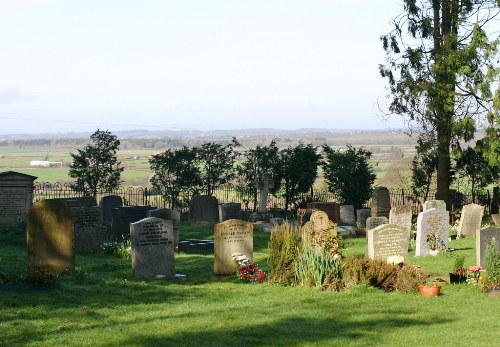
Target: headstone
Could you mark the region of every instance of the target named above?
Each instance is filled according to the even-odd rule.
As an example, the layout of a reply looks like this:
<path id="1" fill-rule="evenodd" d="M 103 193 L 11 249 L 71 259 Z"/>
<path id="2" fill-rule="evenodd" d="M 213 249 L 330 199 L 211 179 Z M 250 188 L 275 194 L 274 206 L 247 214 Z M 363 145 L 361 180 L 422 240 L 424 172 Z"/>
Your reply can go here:
<path id="1" fill-rule="evenodd" d="M 154 209 L 157 207 L 147 206 L 122 206 L 112 209 L 112 237 L 114 241 L 118 241 L 129 240 L 130 236 L 130 224 L 138 221 L 147 217 L 147 211 Z"/>
<path id="2" fill-rule="evenodd" d="M 490 208 L 490 213 L 491 215 L 500 213 L 500 187 L 493 187 L 493 195 L 491 199 Z"/>
<path id="3" fill-rule="evenodd" d="M 267 211 L 267 204 L 269 189 L 274 187 L 273 186 L 273 181 L 271 176 L 267 174 L 263 174 L 261 179 L 258 183 L 258 189 L 260 190 L 259 211 L 261 213 L 266 213 Z"/>
<path id="4" fill-rule="evenodd" d="M 253 227 L 252 223 L 233 219 L 216 224 L 214 228 L 214 271 L 215 275 L 230 275 L 236 273 L 238 270 L 238 265 L 233 261 L 232 256 L 233 253 L 240 253 L 246 255 L 252 260 L 253 258 Z"/>
<path id="5" fill-rule="evenodd" d="M 75 252 L 98 252 L 102 251 L 103 241 L 104 236 L 101 221 L 101 209 L 97 206 L 93 206 L 89 207 L 72 207 L 71 210 L 73 215 L 74 237 L 74 244 Z"/>
<path id="6" fill-rule="evenodd" d="M 355 225 L 356 221 L 354 207 L 353 205 L 340 205 L 340 223 L 343 225 Z"/>
<path id="7" fill-rule="evenodd" d="M 102 197 L 100 207 L 101 205 L 102 210 L 103 222 L 105 224 L 110 224 L 112 221 L 112 209 L 118 207 L 123 206 L 123 200 L 121 196 L 113 195 L 108 195 L 110 196 L 106 196 Z"/>
<path id="8" fill-rule="evenodd" d="M 444 200 L 431 200 L 424 202 L 422 206 L 423 207 L 423 211 L 427 210 L 431 208 L 435 208 L 441 210 L 446 210 L 446 204 Z"/>
<path id="9" fill-rule="evenodd" d="M 93 196 L 89 196 L 91 197 L 78 197 L 60 198 L 56 199 L 64 202 L 70 207 L 86 207 L 97 206 L 97 202 L 95 197 Z"/>
<path id="10" fill-rule="evenodd" d="M 376 259 L 387 260 L 388 257 L 397 256 L 403 257 L 406 263 L 408 256 L 408 238 L 405 231 L 401 226 L 393 224 L 387 224 L 385 225 L 381 225 L 373 229 L 368 230 L 367 235 L 367 254 L 370 259 Z"/>
<path id="11" fill-rule="evenodd" d="M 396 206 L 391 209 L 389 217 L 389 224 L 393 224 L 401 226 L 405 232 L 405 236 L 406 234 L 409 239 L 411 234 L 412 218 L 412 207 L 408 205 L 402 205 L 400 206 Z"/>
<path id="12" fill-rule="evenodd" d="M 311 203 L 307 203 L 307 209 L 310 210 L 317 210 L 325 212 L 328 216 L 329 220 L 333 222 L 334 223 L 339 223 L 340 221 L 340 206 L 338 203 L 332 202 L 313 202 Z"/>
<path id="13" fill-rule="evenodd" d="M 10 171 L 0 173 L 0 224 L 9 224 L 14 222 L 18 219 L 24 219 L 32 206 L 34 184 L 33 183 L 37 177 L 16 172 Z"/>
<path id="14" fill-rule="evenodd" d="M 448 243 L 449 216 L 448 211 L 439 209 L 432 208 L 419 213 L 417 220 L 416 249 L 415 256 L 425 256 L 432 253 L 427 239 L 429 235 L 435 235 L 439 244 L 447 249 Z"/>
<path id="15" fill-rule="evenodd" d="M 390 198 L 390 194 L 388 188 L 384 187 L 378 187 L 374 189 L 372 194 L 371 207 L 371 217 L 384 217 L 388 218 L 391 207 Z"/>
<path id="16" fill-rule="evenodd" d="M 356 209 L 357 221 L 359 223 L 360 228 L 366 228 L 366 222 L 369 217 L 371 217 L 371 209 L 358 209 L 357 211 Z"/>
<path id="17" fill-rule="evenodd" d="M 500 226 L 500 214 L 492 214 L 491 216 L 496 226 Z"/>
<path id="18" fill-rule="evenodd" d="M 27 217 L 27 238 L 28 260 L 28 270 L 31 272 L 40 269 L 54 273 L 66 271 L 73 272 L 75 267 L 74 238 L 73 219 L 71 210 L 64 202 L 53 199 L 48 199 L 35 203 L 30 210 Z"/>
<path id="19" fill-rule="evenodd" d="M 500 228 L 491 226 L 489 227 L 483 228 L 478 231 L 476 238 L 476 254 L 477 264 L 481 266 L 484 270 L 485 266 L 486 248 L 491 242 L 492 238 L 495 238 L 497 250 L 500 254 Z"/>
<path id="20" fill-rule="evenodd" d="M 483 218 L 484 207 L 480 205 L 476 204 L 469 204 L 464 206 L 463 206 L 460 219 L 458 230 L 458 237 L 465 237 L 476 236 L 476 233 L 480 230 L 481 226 L 482 216 Z"/>
<path id="21" fill-rule="evenodd" d="M 163 219 L 168 220 L 172 220 L 173 225 L 174 241 L 174 247 L 177 248 L 179 243 L 179 237 L 180 221 L 181 215 L 180 211 L 164 208 L 160 208 L 147 211 L 147 217 L 154 217 Z"/>
<path id="22" fill-rule="evenodd" d="M 373 229 L 381 225 L 388 224 L 389 224 L 389 221 L 387 217 L 368 217 L 366 221 L 366 229 L 368 230 Z"/>
<path id="23" fill-rule="evenodd" d="M 189 224 L 193 226 L 199 224 L 199 223 L 203 224 L 207 223 L 214 224 L 219 222 L 218 202 L 216 197 L 207 195 L 201 196 L 194 196 L 191 201 L 189 208 Z"/>
<path id="24" fill-rule="evenodd" d="M 324 245 L 330 237 L 336 237 L 338 234 L 337 225 L 330 221 L 327 214 L 322 211 L 314 211 L 311 215 L 310 221 L 304 225 L 303 230 L 303 242 L 308 245 L 320 247 Z"/>
<path id="25" fill-rule="evenodd" d="M 224 203 L 226 204 L 219 205 L 220 209 L 220 220 L 223 221 L 231 219 L 242 219 L 242 214 L 241 203 Z"/>
<path id="26" fill-rule="evenodd" d="M 175 277 L 174 249 L 174 244 L 173 225 L 171 220 L 166 220 L 159 218 L 149 217 L 130 224 L 132 267 L 133 276 L 138 277 L 152 278 L 158 276 Z"/>

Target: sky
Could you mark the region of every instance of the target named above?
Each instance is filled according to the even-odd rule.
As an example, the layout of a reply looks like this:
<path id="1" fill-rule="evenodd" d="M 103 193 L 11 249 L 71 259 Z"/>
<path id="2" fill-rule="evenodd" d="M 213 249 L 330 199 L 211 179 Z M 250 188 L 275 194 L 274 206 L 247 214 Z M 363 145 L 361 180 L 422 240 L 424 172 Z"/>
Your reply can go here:
<path id="1" fill-rule="evenodd" d="M 108 0 L 0 0 L 0 134 L 89 131 L 99 128 L 113 131 L 138 129 L 157 130 L 272 128 L 378 129 L 403 127 L 402 119 L 396 115 L 385 120 L 377 105 L 385 103 L 387 82 L 380 77 L 377 67 L 386 59 L 379 38 L 391 30 L 391 19 L 402 11 L 401 2 L 396 0 Z"/>

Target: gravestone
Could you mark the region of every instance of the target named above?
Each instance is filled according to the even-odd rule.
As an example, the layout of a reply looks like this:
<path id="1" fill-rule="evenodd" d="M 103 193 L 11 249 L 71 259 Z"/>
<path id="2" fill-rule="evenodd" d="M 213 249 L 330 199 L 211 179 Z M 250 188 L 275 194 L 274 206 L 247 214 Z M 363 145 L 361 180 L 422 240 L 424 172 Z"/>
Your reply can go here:
<path id="1" fill-rule="evenodd" d="M 132 263 L 132 272 L 135 277 L 153 278 L 158 276 L 175 277 L 174 248 L 174 244 L 173 225 L 172 220 L 167 220 L 153 217 L 149 217 L 130 224 L 131 247 Z"/>
<path id="2" fill-rule="evenodd" d="M 86 207 L 97 206 L 97 202 L 95 197 L 91 196 L 92 197 L 78 197 L 60 198 L 56 199 L 65 202 L 70 208 L 73 207 Z"/>
<path id="3" fill-rule="evenodd" d="M 500 187 L 493 187 L 493 195 L 491 199 L 490 208 L 490 213 L 491 215 L 495 214 L 495 215 L 500 213 Z"/>
<path id="4" fill-rule="evenodd" d="M 130 224 L 138 221 L 147 217 L 147 211 L 157 208 L 150 206 L 123 206 L 112 209 L 112 225 L 111 229 L 112 235 L 112 240 L 117 241 L 129 240 L 130 236 Z"/>
<path id="5" fill-rule="evenodd" d="M 374 189 L 372 194 L 371 207 L 371 217 L 384 217 L 389 218 L 389 214 L 391 207 L 390 198 L 390 194 L 388 188 L 384 187 L 378 187 Z"/>
<path id="6" fill-rule="evenodd" d="M 241 203 L 224 203 L 226 204 L 219 205 L 219 215 L 220 221 L 223 221 L 231 219 L 242 219 L 242 216 Z"/>
<path id="7" fill-rule="evenodd" d="M 72 207 L 71 209 L 73 216 L 74 238 L 74 246 L 75 252 L 98 252 L 102 251 L 103 241 L 104 236 L 101 221 L 101 209 L 97 206 L 93 206 L 89 207 Z"/>
<path id="8" fill-rule="evenodd" d="M 411 234 L 412 218 L 412 207 L 407 205 L 403 205 L 399 206 L 396 206 L 391 209 L 389 217 L 389 224 L 393 224 L 401 226 L 405 232 L 405 233 L 409 239 Z"/>
<path id="9" fill-rule="evenodd" d="M 430 200 L 425 202 L 424 202 L 422 206 L 423 207 L 423 211 L 427 210 L 431 208 L 435 208 L 441 210 L 446 210 L 446 205 L 445 201 L 441 200 Z"/>
<path id="10" fill-rule="evenodd" d="M 263 174 L 261 178 L 257 183 L 257 187 L 260 191 L 259 210 L 260 213 L 266 213 L 267 211 L 267 205 L 269 189 L 274 187 L 274 182 L 269 174 Z"/>
<path id="11" fill-rule="evenodd" d="M 495 238 L 497 250 L 500 254 L 500 228 L 491 226 L 490 227 L 486 227 L 479 230 L 476 237 L 476 253 L 477 265 L 480 265 L 484 270 L 485 266 L 486 247 L 491 243 L 492 238 Z"/>
<path id="12" fill-rule="evenodd" d="M 387 217 L 368 217 L 366 221 L 366 229 L 368 230 L 373 229 L 381 225 L 388 224 L 389 224 L 389 221 Z"/>
<path id="13" fill-rule="evenodd" d="M 307 203 L 307 209 L 310 210 L 317 210 L 325 212 L 328 216 L 329 220 L 333 222 L 334 223 L 339 223 L 340 221 L 340 204 L 333 202 L 313 202 L 311 203 Z"/>
<path id="14" fill-rule="evenodd" d="M 303 242 L 308 245 L 316 247 L 320 247 L 324 245 L 330 237 L 336 237 L 338 234 L 337 225 L 330 221 L 327 214 L 322 211 L 315 211 L 311 214 L 310 221 L 306 223 L 302 229 L 303 231 Z"/>
<path id="15" fill-rule="evenodd" d="M 168 220 L 172 220 L 173 225 L 174 241 L 174 247 L 177 248 L 179 243 L 179 237 L 180 221 L 181 215 L 180 211 L 164 208 L 156 208 L 158 209 L 147 210 L 147 217 L 154 217 L 163 219 Z"/>
<path id="16" fill-rule="evenodd" d="M 218 202 L 216 197 L 207 195 L 199 196 L 193 196 L 189 208 L 189 224 L 192 226 L 209 223 L 214 224 L 219 222 Z"/>
<path id="17" fill-rule="evenodd" d="M 408 238 L 405 230 L 401 226 L 393 224 L 385 224 L 369 230 L 367 232 L 367 256 L 371 259 L 376 259 L 387 260 L 388 257 L 397 256 L 403 257 L 406 263 L 408 256 Z"/>
<path id="18" fill-rule="evenodd" d="M 32 206 L 34 183 L 37 177 L 16 172 L 10 171 L 0 173 L 0 224 L 10 224 L 19 219 L 25 220 L 27 214 Z"/>
<path id="19" fill-rule="evenodd" d="M 74 239 L 73 218 L 71 210 L 64 202 L 54 199 L 48 199 L 35 203 L 30 210 L 27 216 L 27 234 L 28 268 L 29 272 L 37 271 L 39 269 L 54 273 L 66 271 L 73 272 L 75 267 Z"/>
<path id="20" fill-rule="evenodd" d="M 110 196 L 106 196 L 102 197 L 100 205 L 102 209 L 102 216 L 103 222 L 104 224 L 108 224 L 112 223 L 112 209 L 118 207 L 123 206 L 123 200 L 121 196 L 113 195 L 108 195 Z"/>
<path id="21" fill-rule="evenodd" d="M 494 222 L 496 226 L 500 226 L 500 214 L 493 214 L 491 215 L 493 222 Z"/>
<path id="22" fill-rule="evenodd" d="M 366 228 L 366 222 L 369 217 L 371 217 L 371 209 L 358 209 L 357 211 L 356 209 L 357 221 L 359 223 L 360 228 Z"/>
<path id="23" fill-rule="evenodd" d="M 356 221 L 354 207 L 353 205 L 340 205 L 340 221 L 341 225 L 355 225 Z"/>
<path id="24" fill-rule="evenodd" d="M 232 275 L 239 269 L 237 264 L 233 261 L 232 256 L 233 253 L 240 253 L 247 256 L 252 260 L 253 258 L 253 224 L 245 221 L 232 219 L 221 223 L 215 224 L 214 231 L 214 271 L 215 275 Z"/>
<path id="25" fill-rule="evenodd" d="M 476 236 L 476 233 L 480 230 L 481 226 L 482 216 L 483 218 L 484 207 L 480 205 L 476 204 L 469 204 L 464 206 L 463 206 L 459 223 L 458 232 L 458 237 L 465 237 Z"/>
<path id="26" fill-rule="evenodd" d="M 427 240 L 428 235 L 436 235 L 441 246 L 447 248 L 448 243 L 449 216 L 448 211 L 439 209 L 432 208 L 419 213 L 417 220 L 416 249 L 415 256 L 425 256 L 432 253 Z"/>

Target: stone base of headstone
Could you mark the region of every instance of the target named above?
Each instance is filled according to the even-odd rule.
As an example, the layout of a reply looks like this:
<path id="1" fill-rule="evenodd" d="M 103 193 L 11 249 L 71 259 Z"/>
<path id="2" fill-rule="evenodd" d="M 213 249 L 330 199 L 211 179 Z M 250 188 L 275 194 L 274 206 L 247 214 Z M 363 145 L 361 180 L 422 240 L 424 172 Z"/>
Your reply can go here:
<path id="1" fill-rule="evenodd" d="M 357 227 L 353 226 L 338 226 L 337 229 L 338 234 L 339 234 L 344 238 L 355 237 L 356 235 L 356 231 Z"/>
<path id="2" fill-rule="evenodd" d="M 190 222 L 190 226 L 196 227 L 211 228 L 218 223 L 213 222 L 203 221 L 195 221 L 191 223 Z"/>
<path id="3" fill-rule="evenodd" d="M 186 253 L 214 253 L 214 240 L 205 240 L 191 239 L 187 240 L 179 241 L 178 251 Z"/>
<path id="4" fill-rule="evenodd" d="M 155 276 L 155 279 L 159 280 L 174 281 L 182 281 L 187 279 L 187 276 L 183 274 L 176 274 L 174 275 L 168 275 L 170 276 L 164 275 L 159 275 Z"/>
<path id="5" fill-rule="evenodd" d="M 213 274 L 210 276 L 210 280 L 213 281 L 224 281 L 234 277 L 236 277 L 236 271 L 234 274 L 222 275 L 217 275 Z"/>

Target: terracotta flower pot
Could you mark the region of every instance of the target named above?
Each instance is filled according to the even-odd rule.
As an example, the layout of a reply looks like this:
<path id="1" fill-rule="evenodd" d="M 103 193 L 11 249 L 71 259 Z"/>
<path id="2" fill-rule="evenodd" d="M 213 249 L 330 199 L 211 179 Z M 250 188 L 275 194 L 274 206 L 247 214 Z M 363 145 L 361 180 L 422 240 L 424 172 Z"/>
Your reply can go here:
<path id="1" fill-rule="evenodd" d="M 418 288 L 420 293 L 423 297 L 438 296 L 441 288 L 441 286 L 437 285 L 419 285 Z"/>

